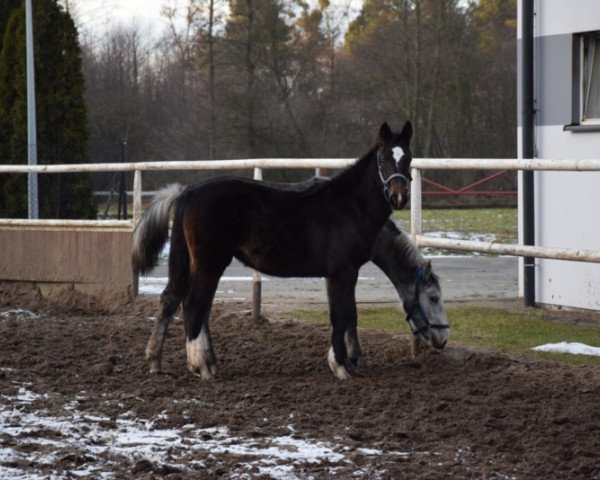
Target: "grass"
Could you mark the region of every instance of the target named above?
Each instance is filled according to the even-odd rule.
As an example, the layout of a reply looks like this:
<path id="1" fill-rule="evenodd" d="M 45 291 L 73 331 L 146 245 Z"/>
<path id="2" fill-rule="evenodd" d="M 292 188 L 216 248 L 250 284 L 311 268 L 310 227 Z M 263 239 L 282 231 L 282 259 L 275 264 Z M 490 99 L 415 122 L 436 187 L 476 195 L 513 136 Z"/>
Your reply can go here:
<path id="1" fill-rule="evenodd" d="M 593 346 L 600 346 L 600 328 L 588 327 L 550 321 L 542 318 L 543 311 L 533 309 L 520 313 L 509 312 L 503 309 L 477 306 L 461 306 L 447 308 L 448 319 L 451 325 L 450 344 L 497 350 L 502 352 L 517 354 L 533 358 L 540 358 L 577 364 L 584 364 L 600 365 L 600 357 L 540 352 L 535 352 L 530 349 L 539 345 L 564 341 L 584 343 Z M 369 329 L 378 329 L 393 332 L 409 332 L 402 312 L 392 307 L 372 308 L 359 308 L 359 327 Z M 311 311 L 307 310 L 300 310 L 292 313 L 296 318 L 310 322 L 328 323 L 328 315 L 326 310 Z"/>
<path id="2" fill-rule="evenodd" d="M 467 208 L 461 209 L 449 208 L 447 209 L 423 209 L 422 217 L 423 232 L 458 232 L 464 239 L 474 234 L 493 234 L 496 241 L 504 243 L 516 243 L 518 234 L 517 213 L 517 208 Z M 410 230 L 410 210 L 395 211 L 393 217 L 407 230 Z"/>

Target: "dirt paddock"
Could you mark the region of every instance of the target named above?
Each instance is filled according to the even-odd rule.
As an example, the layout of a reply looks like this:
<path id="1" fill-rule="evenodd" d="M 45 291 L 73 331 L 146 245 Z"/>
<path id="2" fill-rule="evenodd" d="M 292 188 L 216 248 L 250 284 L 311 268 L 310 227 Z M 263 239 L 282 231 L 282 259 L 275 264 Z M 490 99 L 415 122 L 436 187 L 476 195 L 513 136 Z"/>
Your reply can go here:
<path id="1" fill-rule="evenodd" d="M 4 301 L 0 311 L 0 478 L 159 478 L 182 479 L 225 478 L 292 478 L 425 479 L 448 478 L 587 479 L 600 478 L 600 369 L 510 357 L 506 355 L 450 346 L 442 353 L 426 352 L 413 361 L 407 336 L 374 331 L 359 331 L 371 373 L 342 383 L 333 376 L 326 363 L 329 333 L 328 327 L 305 324 L 277 311 L 265 311 L 268 321 L 255 326 L 247 316 L 248 304 L 218 303 L 212 314 L 211 330 L 219 365 L 216 381 L 207 382 L 187 373 L 182 321 L 174 320 L 165 347 L 162 375 L 150 375 L 142 357 L 158 298 L 144 298 L 112 310 L 84 311 L 31 307 L 24 297 Z"/>

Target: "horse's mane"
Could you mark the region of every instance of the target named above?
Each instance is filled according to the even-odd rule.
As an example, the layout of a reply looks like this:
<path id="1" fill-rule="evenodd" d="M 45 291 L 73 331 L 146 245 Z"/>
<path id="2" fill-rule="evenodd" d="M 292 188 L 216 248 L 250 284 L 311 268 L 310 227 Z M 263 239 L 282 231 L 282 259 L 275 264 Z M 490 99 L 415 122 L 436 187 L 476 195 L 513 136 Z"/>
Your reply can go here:
<path id="1" fill-rule="evenodd" d="M 405 260 L 407 266 L 412 267 L 417 266 L 424 263 L 424 257 L 416 246 L 412 242 L 408 233 L 401 227 L 391 220 L 385 224 L 384 228 L 388 229 L 394 235 L 394 241 L 400 250 L 402 256 Z"/>
<path id="2" fill-rule="evenodd" d="M 332 176 L 331 181 L 337 183 L 344 184 L 347 178 L 352 178 L 356 173 L 367 169 L 370 163 L 370 159 L 377 149 L 377 145 L 375 145 L 365 154 L 352 165 Z"/>
<path id="3" fill-rule="evenodd" d="M 369 164 L 369 160 L 371 156 L 375 151 L 377 147 L 375 146 L 353 164 L 337 173 L 331 177 L 315 177 L 301 182 L 285 183 L 265 181 L 261 181 L 260 184 L 269 188 L 280 189 L 286 191 L 295 192 L 301 196 L 310 195 L 329 187 L 333 182 L 345 186 L 346 179 L 350 179 L 354 185 L 355 181 L 353 177 L 357 171 L 366 170 Z"/>
<path id="4" fill-rule="evenodd" d="M 383 228 L 386 229 L 393 234 L 395 242 L 401 253 L 400 257 L 404 259 L 405 265 L 408 268 L 416 267 L 425 263 L 425 259 L 421 252 L 415 245 L 410 238 L 410 236 L 403 228 L 392 221 L 387 221 Z M 440 288 L 439 277 L 432 271 L 429 276 L 430 280 L 435 284 L 437 288 Z"/>

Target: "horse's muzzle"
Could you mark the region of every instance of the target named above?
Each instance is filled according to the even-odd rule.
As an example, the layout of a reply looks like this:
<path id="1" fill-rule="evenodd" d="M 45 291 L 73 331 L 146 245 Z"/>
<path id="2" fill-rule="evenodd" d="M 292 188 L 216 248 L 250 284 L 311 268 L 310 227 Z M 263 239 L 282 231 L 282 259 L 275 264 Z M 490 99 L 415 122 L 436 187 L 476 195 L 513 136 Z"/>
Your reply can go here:
<path id="1" fill-rule="evenodd" d="M 404 180 L 399 178 L 395 178 L 390 181 L 388 188 L 389 201 L 391 205 L 394 209 L 399 210 L 403 209 L 406 204 L 408 200 L 408 195 L 407 186 Z"/>
<path id="2" fill-rule="evenodd" d="M 448 341 L 449 333 L 449 328 L 447 324 L 430 324 L 428 328 L 422 334 L 423 337 L 431 347 L 437 350 L 442 350 L 446 345 Z"/>

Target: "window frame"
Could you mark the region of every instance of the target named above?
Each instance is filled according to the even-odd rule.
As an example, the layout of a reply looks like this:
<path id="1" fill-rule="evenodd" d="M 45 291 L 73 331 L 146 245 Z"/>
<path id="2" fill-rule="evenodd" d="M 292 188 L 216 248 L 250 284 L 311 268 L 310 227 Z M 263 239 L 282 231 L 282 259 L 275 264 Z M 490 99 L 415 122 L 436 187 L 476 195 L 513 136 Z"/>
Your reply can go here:
<path id="1" fill-rule="evenodd" d="M 600 61 L 597 66 L 593 62 L 598 62 L 600 54 L 600 32 L 592 32 L 592 33 L 580 35 L 580 80 L 580 125 L 600 125 L 600 112 L 597 113 L 598 116 L 587 118 L 585 117 L 587 104 L 589 99 L 589 88 L 593 81 L 596 83 L 600 82 Z M 592 67 L 588 72 L 588 66 L 591 60 Z"/>
<path id="2" fill-rule="evenodd" d="M 591 75 L 586 75 L 586 67 L 588 64 L 586 56 L 589 55 L 589 42 L 593 39 L 595 57 L 597 62 L 600 49 L 600 30 L 580 33 L 573 35 L 573 67 L 572 76 L 573 80 L 572 85 L 572 124 L 564 126 L 564 130 L 568 130 L 577 132 L 600 131 L 600 112 L 598 117 L 585 118 L 586 102 L 586 95 L 589 90 L 587 86 L 591 83 L 592 79 Z M 597 65 L 593 65 L 591 73 L 597 73 L 596 81 L 600 83 L 600 63 Z"/>

